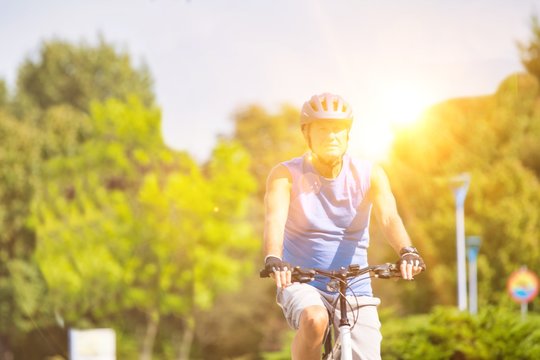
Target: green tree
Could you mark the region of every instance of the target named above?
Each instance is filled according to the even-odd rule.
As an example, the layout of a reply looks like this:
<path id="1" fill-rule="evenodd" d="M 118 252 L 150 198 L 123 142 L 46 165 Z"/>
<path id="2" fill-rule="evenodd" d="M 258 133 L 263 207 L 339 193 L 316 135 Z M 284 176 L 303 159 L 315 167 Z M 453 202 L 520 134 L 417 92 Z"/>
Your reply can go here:
<path id="1" fill-rule="evenodd" d="M 540 118 L 538 111 L 538 82 L 533 76 L 518 73 L 505 80 L 494 95 L 476 98 L 451 100 L 434 107 L 417 127 L 398 137 L 388 169 L 391 179 L 400 179 L 392 184 L 409 230 L 416 243 L 425 251 L 429 270 L 421 287 L 427 289 L 410 294 L 417 310 L 426 310 L 434 304 L 453 304 L 455 300 L 455 209 L 448 179 L 461 172 L 470 172 L 472 179 L 466 202 L 466 229 L 468 234 L 479 234 L 484 240 L 479 262 L 481 304 L 503 301 L 506 297 L 505 283 L 509 273 L 524 264 L 532 267 L 540 261 L 540 252 L 536 235 L 540 229 L 540 185 L 538 177 L 526 164 L 528 159 L 524 154 L 524 139 L 540 142 L 540 134 L 534 130 Z"/>
<path id="2" fill-rule="evenodd" d="M 260 253 L 252 261 L 255 270 L 236 293 L 223 295 L 211 311 L 199 314 L 201 324 L 197 330 L 199 335 L 196 341 L 202 352 L 201 357 L 205 359 L 230 358 L 257 353 L 261 347 L 273 349 L 280 346 L 280 339 L 274 335 L 286 329 L 286 324 L 282 319 L 279 308 L 275 304 L 275 287 L 271 282 L 259 278 L 258 272 L 262 259 Z M 255 199 L 251 203 L 246 218 L 254 227 L 259 243 L 262 242 L 263 201 L 266 179 L 272 167 L 283 161 L 302 154 L 306 149 L 300 130 L 298 109 L 286 104 L 273 114 L 259 105 L 249 105 L 236 112 L 234 116 L 235 129 L 232 138 L 245 148 L 251 159 L 249 171 L 255 181 L 257 190 Z M 230 332 L 232 324 L 241 324 L 239 331 Z M 217 318 L 218 314 L 228 314 L 226 321 Z"/>
<path id="3" fill-rule="evenodd" d="M 0 305 L 0 357 L 10 358 L 14 346 L 21 342 L 24 333 L 33 329 L 32 319 L 39 311 L 39 299 L 42 294 L 41 280 L 38 272 L 31 260 L 35 237 L 33 232 L 27 221 L 30 211 L 30 205 L 36 180 L 36 166 L 39 156 L 39 139 L 34 129 L 19 121 L 0 107 L 0 161 L 2 165 L 0 169 L 0 295 L 3 300 Z"/>
<path id="4" fill-rule="evenodd" d="M 246 149 L 252 158 L 251 171 L 259 185 L 258 196 L 262 199 L 265 189 L 266 179 L 271 169 L 280 162 L 300 155 L 307 150 L 300 130 L 298 110 L 290 105 L 283 106 L 277 114 L 270 114 L 263 108 L 254 104 L 237 112 L 234 118 L 235 124 L 234 138 Z"/>
<path id="5" fill-rule="evenodd" d="M 4 108 L 6 105 L 8 101 L 8 93 L 7 86 L 4 80 L 2 79 L 0 79 L 0 108 Z"/>
<path id="6" fill-rule="evenodd" d="M 160 114 L 156 109 L 147 109 L 137 99 L 130 99 L 127 104 L 114 100 L 92 105 L 91 118 L 93 137 L 82 144 L 76 153 L 48 159 L 44 173 L 45 182 L 36 203 L 36 220 L 38 224 L 38 244 L 36 256 L 48 285 L 50 305 L 71 325 L 83 326 L 91 319 L 103 325 L 109 315 L 121 320 L 123 314 L 136 315 L 130 324 L 141 330 L 141 359 L 150 359 L 161 322 L 172 322 L 183 334 L 176 350 L 179 358 L 188 359 L 195 328 L 195 312 L 208 309 L 220 292 L 238 287 L 240 279 L 252 270 L 248 255 L 257 249 L 251 226 L 245 219 L 254 183 L 248 172 L 249 157 L 235 144 L 222 143 L 216 148 L 209 164 L 202 170 L 187 155 L 174 153 L 163 147 L 159 125 Z M 110 326 L 127 327 L 125 322 Z"/>
<path id="7" fill-rule="evenodd" d="M 536 15 L 531 18 L 531 28 L 532 36 L 528 43 L 518 42 L 518 47 L 520 52 L 522 64 L 523 64 L 529 73 L 540 79 L 540 24 Z"/>
<path id="8" fill-rule="evenodd" d="M 16 101 L 20 112 L 28 113 L 27 107 L 44 110 L 52 106 L 67 104 L 83 112 L 88 112 L 91 100 L 103 101 L 111 98 L 116 98 L 126 100 L 129 95 L 137 95 L 145 105 L 150 106 L 154 101 L 152 90 L 152 80 L 148 70 L 144 65 L 137 69 L 133 67 L 130 57 L 126 52 L 117 51 L 113 46 L 107 43 L 101 36 L 96 47 L 82 42 L 76 45 L 60 40 L 46 41 L 42 43 L 37 59 L 27 58 L 18 70 Z"/>
<path id="9" fill-rule="evenodd" d="M 76 153 L 79 144 L 93 136 L 88 118 L 89 105 L 93 98 L 105 99 L 114 96 L 126 99 L 132 93 L 138 94 L 146 103 L 151 104 L 154 100 L 151 89 L 152 81 L 144 65 L 135 70 L 127 53 L 117 50 L 100 38 L 96 47 L 83 43 L 74 45 L 58 40 L 44 42 L 37 57 L 28 58 L 18 70 L 17 87 L 13 97 L 9 96 L 4 81 L 0 85 L 0 106 L 3 110 L 2 121 L 7 113 L 20 124 L 15 126 L 36 135 L 31 140 L 21 131 L 7 136 L 1 147 L 11 154 L 16 153 L 31 143 L 32 149 L 20 154 L 24 157 L 17 163 L 32 174 L 10 173 L 0 180 L 0 193 L 10 194 L 10 200 L 3 202 L 4 214 L 10 214 L 9 226 L 17 236 L 15 243 L 20 251 L 16 253 L 9 253 L 10 261 L 17 261 L 19 270 L 23 265 L 30 270 L 17 272 L 2 270 L 4 287 L 8 291 L 20 293 L 23 274 L 33 274 L 33 280 L 26 279 L 26 284 L 35 284 L 36 288 L 43 284 L 30 255 L 34 252 L 35 230 L 27 220 L 30 204 L 34 198 L 35 186 L 43 181 L 43 161 L 59 156 L 69 156 Z M 26 326 L 14 326 L 18 323 L 8 316 L 1 319 L 13 325 L 5 334 L 5 343 L 19 343 L 14 356 L 28 358 L 28 347 L 25 342 L 30 341 L 34 350 L 37 340 L 44 340 L 40 333 L 36 339 Z M 56 329 L 46 328 L 49 320 L 26 316 L 26 320 L 34 322 L 35 333 L 52 330 L 48 333 L 56 333 Z M 22 302 L 4 292 L 6 314 L 15 316 L 17 304 Z M 69 197 L 73 195 L 74 188 L 68 184 L 63 184 L 62 195 Z M 17 188 L 25 191 L 15 191 L 10 179 L 18 177 Z M 35 299 L 41 299 L 41 294 L 34 290 Z M 27 302 L 33 301 L 30 293 L 26 293 Z M 5 166 L 6 173 L 14 169 Z M 8 298 L 15 303 L 8 306 Z M 7 268 L 7 261 L 1 265 Z"/>
<path id="10" fill-rule="evenodd" d="M 51 168 L 55 162 L 48 163 L 48 170 L 41 166 L 50 159 L 67 158 L 78 154 L 80 144 L 97 135 L 89 121 L 90 103 L 93 98 L 106 99 L 114 96 L 125 99 L 135 93 L 148 105 L 155 101 L 151 89 L 152 81 L 145 65 L 135 70 L 128 54 L 117 50 L 101 38 L 95 47 L 84 43 L 73 45 L 63 41 L 54 40 L 43 43 L 38 56 L 26 59 L 18 71 L 16 92 L 11 97 L 4 81 L 0 81 L 0 130 L 2 137 L 0 148 L 2 167 L 0 171 L 0 195 L 2 199 L 0 206 L 0 255 L 2 259 L 0 266 L 0 289 L 3 299 L 0 318 L 0 330 L 1 352 L 14 352 L 15 357 L 27 358 L 40 355 L 30 355 L 24 342 L 31 342 L 33 348 L 37 348 L 35 340 L 43 340 L 42 334 L 36 339 L 33 334 L 41 331 L 55 333 L 55 329 L 47 328 L 51 318 L 44 306 L 39 306 L 39 311 L 34 312 L 33 305 L 42 301 L 43 282 L 32 257 L 36 238 L 34 224 L 28 220 L 37 185 L 50 182 Z M 75 189 L 67 178 L 58 174 L 57 178 L 60 195 L 71 200 L 75 194 Z M 79 164 L 70 163 L 73 169 L 81 170 L 84 163 L 91 160 L 78 158 Z M 117 177 L 111 176 L 107 178 L 109 187 L 119 186 Z M 62 168 L 61 161 L 56 161 L 56 168 Z M 33 332 L 28 326 L 33 325 Z"/>

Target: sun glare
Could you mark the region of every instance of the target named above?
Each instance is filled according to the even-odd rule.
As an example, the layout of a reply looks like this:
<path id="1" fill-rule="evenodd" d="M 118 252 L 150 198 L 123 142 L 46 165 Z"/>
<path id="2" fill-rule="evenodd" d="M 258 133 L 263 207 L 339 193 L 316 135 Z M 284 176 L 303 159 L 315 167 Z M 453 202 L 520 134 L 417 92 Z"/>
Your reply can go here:
<path id="1" fill-rule="evenodd" d="M 387 155 L 394 138 L 394 135 L 390 128 L 385 126 L 381 126 L 381 124 L 372 123 L 370 124 L 365 123 L 360 126 L 355 126 L 352 131 L 351 152 L 356 155 L 376 161 L 381 161 L 385 159 Z"/>
<path id="2" fill-rule="evenodd" d="M 381 103 L 384 107 L 380 110 L 379 120 L 390 125 L 391 127 L 398 128 L 410 125 L 419 119 L 424 111 L 433 103 L 433 99 L 426 94 L 412 88 L 405 89 L 405 88 L 394 87 L 383 94 Z"/>
<path id="3" fill-rule="evenodd" d="M 380 93 L 379 100 L 371 112 L 364 114 L 363 119 L 355 127 L 352 134 L 353 138 L 351 151 L 376 161 L 384 161 L 387 157 L 396 134 L 400 131 L 411 126 L 422 117 L 423 112 L 427 110 L 429 106 L 434 103 L 434 99 L 428 95 L 411 87 L 403 88 L 393 86 Z"/>

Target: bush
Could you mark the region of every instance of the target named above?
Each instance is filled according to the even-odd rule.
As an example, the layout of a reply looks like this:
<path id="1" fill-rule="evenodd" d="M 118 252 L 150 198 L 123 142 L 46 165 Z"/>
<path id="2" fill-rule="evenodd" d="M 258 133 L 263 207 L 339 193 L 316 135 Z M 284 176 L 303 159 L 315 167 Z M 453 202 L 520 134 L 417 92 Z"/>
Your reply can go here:
<path id="1" fill-rule="evenodd" d="M 461 312 L 454 308 L 439 307 L 434 309 L 430 315 L 411 316 L 404 319 L 390 318 L 383 321 L 383 329 L 382 358 L 386 360 L 399 359 L 473 359 L 477 360 L 486 359 L 540 359 L 540 316 L 533 314 L 529 314 L 526 320 L 522 321 L 518 312 L 502 308 L 486 307 L 476 316 L 472 316 L 466 312 Z"/>
<path id="2" fill-rule="evenodd" d="M 502 307 L 485 306 L 476 317 L 466 312 L 462 312 L 453 307 L 437 307 L 430 314 L 410 316 L 401 318 L 395 315 L 384 311 L 380 312 L 382 327 L 383 339 L 381 353 L 384 360 L 414 360 L 418 359 L 437 360 L 472 360 L 517 359 L 521 360 L 534 359 L 540 359 L 540 315 L 533 313 L 529 313 L 526 319 L 522 321 L 518 310 L 512 310 Z M 281 360 L 290 359 L 290 344 L 293 335 L 291 331 L 284 339 L 283 348 L 281 352 L 265 353 L 262 357 L 266 360 Z"/>

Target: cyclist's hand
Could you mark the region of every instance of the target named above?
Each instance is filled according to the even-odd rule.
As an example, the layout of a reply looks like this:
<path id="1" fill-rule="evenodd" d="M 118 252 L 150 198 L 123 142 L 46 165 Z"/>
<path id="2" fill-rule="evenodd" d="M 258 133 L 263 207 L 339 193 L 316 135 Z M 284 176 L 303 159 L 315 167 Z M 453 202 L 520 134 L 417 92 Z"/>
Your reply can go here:
<path id="1" fill-rule="evenodd" d="M 265 270 L 271 273 L 271 276 L 275 279 L 277 288 L 285 288 L 291 284 L 291 267 L 288 263 L 283 261 L 279 258 L 275 256 L 268 256 L 265 261 Z"/>
<path id="2" fill-rule="evenodd" d="M 398 262 L 401 272 L 402 278 L 408 280 L 412 280 L 414 276 L 423 271 L 426 267 L 424 262 L 422 258 L 414 247 L 403 247 L 400 252 L 400 259 Z"/>

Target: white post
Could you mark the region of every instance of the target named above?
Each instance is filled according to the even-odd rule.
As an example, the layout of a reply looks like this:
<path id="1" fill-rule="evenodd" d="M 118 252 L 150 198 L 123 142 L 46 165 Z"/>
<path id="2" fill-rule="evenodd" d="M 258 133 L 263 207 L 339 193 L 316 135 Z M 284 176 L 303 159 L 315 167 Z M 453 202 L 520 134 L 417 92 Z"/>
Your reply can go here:
<path id="1" fill-rule="evenodd" d="M 458 307 L 461 312 L 467 310 L 467 288 L 466 284 L 467 280 L 466 275 L 465 242 L 464 206 L 466 196 L 470 180 L 470 176 L 467 174 L 462 174 L 452 179 L 455 184 L 454 189 L 453 187 L 456 204 L 456 237 L 457 259 L 457 279 L 458 301 Z"/>
<path id="2" fill-rule="evenodd" d="M 466 241 L 468 250 L 469 272 L 469 312 L 474 315 L 478 313 L 478 302 L 477 279 L 477 262 L 478 254 L 481 242 L 481 238 L 478 236 L 467 236 Z"/>

